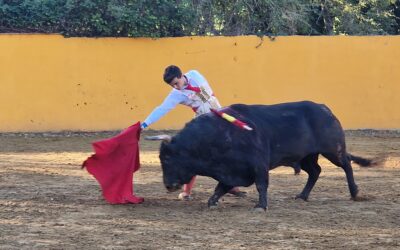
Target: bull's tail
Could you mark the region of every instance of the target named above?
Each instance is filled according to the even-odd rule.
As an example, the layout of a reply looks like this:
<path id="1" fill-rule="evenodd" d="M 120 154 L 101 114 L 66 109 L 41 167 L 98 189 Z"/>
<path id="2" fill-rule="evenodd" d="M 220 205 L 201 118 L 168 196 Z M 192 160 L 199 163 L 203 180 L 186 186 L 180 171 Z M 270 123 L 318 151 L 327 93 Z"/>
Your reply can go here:
<path id="1" fill-rule="evenodd" d="M 373 164 L 372 160 L 364 158 L 357 156 L 353 156 L 355 155 L 348 154 L 348 157 L 350 161 L 352 161 L 357 164 L 361 166 L 362 167 L 368 167 L 373 165 Z"/>

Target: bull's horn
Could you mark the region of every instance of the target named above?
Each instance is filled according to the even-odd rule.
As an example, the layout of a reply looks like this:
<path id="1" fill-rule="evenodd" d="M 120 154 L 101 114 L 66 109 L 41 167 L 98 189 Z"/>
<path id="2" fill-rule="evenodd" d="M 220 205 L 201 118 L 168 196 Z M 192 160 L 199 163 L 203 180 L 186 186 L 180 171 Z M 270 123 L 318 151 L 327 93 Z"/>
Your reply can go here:
<path id="1" fill-rule="evenodd" d="M 170 135 L 162 134 L 163 135 L 150 136 L 146 136 L 145 139 L 148 140 L 160 140 L 164 141 L 169 142 L 171 141 L 171 137 Z"/>

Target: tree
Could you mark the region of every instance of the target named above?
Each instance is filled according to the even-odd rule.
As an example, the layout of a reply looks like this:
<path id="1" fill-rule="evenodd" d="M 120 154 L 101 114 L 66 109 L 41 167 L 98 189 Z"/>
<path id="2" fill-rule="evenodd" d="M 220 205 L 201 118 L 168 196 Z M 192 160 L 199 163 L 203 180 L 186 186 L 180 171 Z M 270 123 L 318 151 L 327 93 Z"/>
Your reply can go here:
<path id="1" fill-rule="evenodd" d="M 232 0 L 228 1 L 224 0 L 0 0 L 0 32 L 26 32 L 59 33 L 69 36 L 80 36 L 99 37 L 103 36 L 126 37 L 172 37 L 198 35 L 223 35 L 227 36 L 240 35 L 335 35 L 339 34 L 356 35 L 373 35 L 400 34 L 400 0 Z"/>

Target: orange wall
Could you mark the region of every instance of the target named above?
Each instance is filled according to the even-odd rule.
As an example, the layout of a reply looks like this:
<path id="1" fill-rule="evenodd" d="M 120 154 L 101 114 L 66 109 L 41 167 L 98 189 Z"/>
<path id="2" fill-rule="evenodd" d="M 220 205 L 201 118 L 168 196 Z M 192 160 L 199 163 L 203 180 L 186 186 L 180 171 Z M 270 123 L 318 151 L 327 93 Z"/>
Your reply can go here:
<path id="1" fill-rule="evenodd" d="M 306 99 L 327 104 L 339 118 L 345 128 L 400 129 L 400 36 L 347 37 L 343 36 L 323 37 L 277 37 L 273 42 L 266 37 L 260 46 L 261 39 L 254 36 L 228 37 L 193 37 L 154 39 L 142 38 L 64 38 L 58 35 L 24 35 L 2 34 L 0 38 L 0 132 L 24 131 L 97 130 L 111 130 L 123 128 L 139 120 L 143 120 L 159 104 L 171 89 L 162 80 L 163 69 L 170 64 L 180 65 L 183 70 L 197 69 L 206 76 L 223 106 L 235 103 L 252 103 L 268 104 Z M 152 129 L 180 128 L 193 117 L 192 111 L 184 107 L 179 107 L 153 125 Z"/>

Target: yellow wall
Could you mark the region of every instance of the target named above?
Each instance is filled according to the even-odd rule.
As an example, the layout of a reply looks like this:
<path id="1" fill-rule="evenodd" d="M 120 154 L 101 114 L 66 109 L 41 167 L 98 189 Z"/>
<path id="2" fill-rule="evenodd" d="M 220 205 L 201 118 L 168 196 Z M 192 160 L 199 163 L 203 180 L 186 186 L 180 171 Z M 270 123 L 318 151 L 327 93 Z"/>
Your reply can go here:
<path id="1" fill-rule="evenodd" d="M 154 107 L 160 104 L 170 89 L 162 80 L 162 74 L 165 67 L 170 64 L 180 65 L 183 70 L 196 69 L 206 76 L 223 106 L 234 103 L 267 104 L 307 99 L 327 104 L 339 118 L 345 128 L 400 129 L 400 36 L 350 37 L 341 36 L 327 37 L 277 37 L 273 42 L 266 37 L 260 46 L 261 39 L 253 36 L 241 37 L 194 37 L 155 39 L 103 38 L 64 38 L 58 35 L 3 35 L 0 39 L 0 132 L 23 131 L 96 130 L 109 130 L 120 129 L 146 117 Z M 193 117 L 192 111 L 180 106 L 150 128 L 180 128 Z"/>

